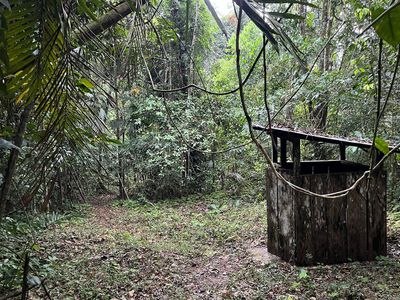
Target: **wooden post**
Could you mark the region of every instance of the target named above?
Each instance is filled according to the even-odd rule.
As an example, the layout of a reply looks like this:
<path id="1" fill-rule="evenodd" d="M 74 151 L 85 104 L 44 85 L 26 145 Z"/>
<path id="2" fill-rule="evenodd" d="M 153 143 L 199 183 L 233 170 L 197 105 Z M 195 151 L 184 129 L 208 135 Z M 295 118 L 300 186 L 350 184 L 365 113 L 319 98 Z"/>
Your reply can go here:
<path id="1" fill-rule="evenodd" d="M 272 152 L 273 162 L 277 163 L 278 161 L 278 157 L 277 144 L 278 140 L 277 142 L 277 137 L 275 135 L 271 134 L 272 142 Z"/>
<path id="2" fill-rule="evenodd" d="M 346 145 L 344 144 L 340 144 L 340 160 L 346 160 Z"/>
<path id="3" fill-rule="evenodd" d="M 280 161 L 283 168 L 287 162 L 287 140 L 283 138 L 281 138 L 280 141 L 281 145 L 280 152 Z"/>
<path id="4" fill-rule="evenodd" d="M 300 145 L 300 139 L 294 139 L 292 140 L 293 148 L 293 167 L 294 175 L 296 176 L 300 174 L 300 164 L 301 160 Z"/>
<path id="5" fill-rule="evenodd" d="M 384 156 L 384 153 L 380 152 L 382 151 L 376 150 L 376 153 L 374 166 L 377 165 Z"/>

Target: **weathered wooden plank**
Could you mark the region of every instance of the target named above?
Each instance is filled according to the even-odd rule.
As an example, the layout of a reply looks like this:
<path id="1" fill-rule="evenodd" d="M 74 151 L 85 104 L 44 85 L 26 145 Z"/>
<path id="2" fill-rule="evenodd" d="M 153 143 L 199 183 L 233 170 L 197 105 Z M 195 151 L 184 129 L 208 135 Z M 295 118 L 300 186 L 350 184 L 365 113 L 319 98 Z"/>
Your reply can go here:
<path id="1" fill-rule="evenodd" d="M 293 243 L 294 245 L 293 220 L 293 204 L 292 189 L 286 185 L 282 180 L 278 180 L 278 196 L 279 194 L 278 203 L 278 208 L 279 230 L 279 249 L 280 255 L 284 260 L 289 261 L 291 260 L 294 254 Z"/>
<path id="2" fill-rule="evenodd" d="M 367 196 L 370 206 L 370 216 L 369 239 L 370 258 L 374 260 L 377 256 L 386 255 L 387 251 L 387 247 L 386 228 L 386 176 L 385 171 L 381 170 L 376 174 L 371 176 L 369 183 L 369 188 L 367 191 Z"/>
<path id="3" fill-rule="evenodd" d="M 282 138 L 280 140 L 280 163 L 284 168 L 287 163 L 287 140 Z"/>
<path id="4" fill-rule="evenodd" d="M 314 206 L 313 207 L 312 233 L 314 240 L 314 254 L 313 261 L 314 263 L 321 262 L 326 262 L 328 258 L 328 250 L 329 250 L 327 226 L 327 211 L 326 200 L 318 197 L 313 197 Z M 328 178 L 327 174 L 321 174 L 313 176 L 313 182 L 311 185 L 311 190 L 317 193 L 324 193 L 326 189 L 325 185 L 326 185 Z"/>
<path id="5" fill-rule="evenodd" d="M 353 261 L 360 260 L 365 260 L 368 258 L 367 239 L 367 207 L 366 209 L 367 199 L 364 197 L 365 193 L 365 183 L 364 181 L 354 190 L 350 191 L 347 197 L 346 221 L 347 227 L 348 259 Z M 351 187 L 361 174 L 362 173 L 349 173 L 347 176 L 347 187 Z"/>
<path id="6" fill-rule="evenodd" d="M 295 177 L 299 176 L 301 167 L 301 154 L 300 143 L 300 139 L 293 139 L 292 142 L 293 147 L 292 152 L 293 158 L 292 156 L 293 164 L 293 173 Z"/>
<path id="7" fill-rule="evenodd" d="M 347 239 L 346 216 L 346 210 L 347 196 L 342 198 L 334 199 L 326 199 L 327 211 L 327 228 L 329 251 L 327 263 L 338 263 L 347 261 L 348 254 Z M 345 187 L 346 179 L 346 174 L 330 174 L 327 183 L 326 192 L 331 193 L 341 190 Z"/>
<path id="8" fill-rule="evenodd" d="M 275 135 L 271 134 L 272 146 L 272 154 L 273 162 L 277 163 L 278 161 L 278 149 L 277 151 L 278 144 L 277 146 L 278 141 L 277 137 Z"/>
<path id="9" fill-rule="evenodd" d="M 267 246 L 269 252 L 275 255 L 279 255 L 278 250 L 278 237 L 279 227 L 277 215 L 278 213 L 278 193 L 277 180 L 271 169 L 266 169 L 266 180 L 267 214 L 267 227 L 268 225 L 267 232 L 268 235 L 267 240 Z"/>
<path id="10" fill-rule="evenodd" d="M 293 262 L 299 265 L 307 265 L 319 263 L 337 263 L 349 261 L 374 259 L 377 255 L 386 255 L 386 177 L 383 171 L 369 181 L 363 180 L 359 186 L 345 197 L 338 199 L 324 199 L 303 194 L 293 190 L 280 180 L 276 179 L 271 170 L 267 171 L 267 183 L 268 237 L 268 245 L 270 252 L 279 256 L 284 260 Z M 303 175 L 299 176 L 290 175 L 288 171 L 285 175 L 290 181 L 316 192 L 323 194 L 337 191 L 350 186 L 361 176 L 362 172 L 325 173 Z M 369 190 L 366 189 L 369 183 Z"/>
<path id="11" fill-rule="evenodd" d="M 258 125 L 253 125 L 253 129 L 258 130 L 265 131 L 270 134 L 274 134 L 276 137 L 289 139 L 297 138 L 302 140 L 306 140 L 320 142 L 334 144 L 344 144 L 347 146 L 353 146 L 361 148 L 368 149 L 372 147 L 372 142 L 364 142 L 352 139 L 328 136 L 295 130 L 290 128 L 276 127 L 272 127 L 271 130 L 262 126 Z M 389 145 L 389 150 L 392 150 L 395 146 L 393 145 Z M 400 149 L 396 149 L 395 152 L 400 154 Z"/>
<path id="12" fill-rule="evenodd" d="M 295 192 L 294 194 L 295 208 L 294 207 L 295 214 L 295 231 L 296 249 L 295 260 L 297 265 L 309 265 L 313 263 L 314 244 L 312 232 L 312 197 L 303 193 Z M 298 185 L 304 188 L 309 189 L 311 188 L 311 176 L 300 176 L 297 181 Z"/>

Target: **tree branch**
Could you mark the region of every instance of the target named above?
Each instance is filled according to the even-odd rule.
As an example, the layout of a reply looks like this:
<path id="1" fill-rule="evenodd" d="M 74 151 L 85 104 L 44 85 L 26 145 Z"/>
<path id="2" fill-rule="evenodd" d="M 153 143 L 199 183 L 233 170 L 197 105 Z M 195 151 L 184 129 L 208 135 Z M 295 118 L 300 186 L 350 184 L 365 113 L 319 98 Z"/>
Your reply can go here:
<path id="1" fill-rule="evenodd" d="M 98 18 L 99 19 L 88 24 L 85 28 L 78 36 L 78 40 L 80 45 L 81 45 L 97 36 L 99 34 L 111 27 L 117 23 L 132 12 L 133 12 L 132 7 L 128 2 L 129 1 L 124 1 L 116 6 L 112 9 L 102 16 Z M 131 0 L 136 7 L 136 9 L 139 9 L 149 1 L 146 0 Z"/>
<path id="2" fill-rule="evenodd" d="M 221 20 L 217 14 L 213 6 L 209 0 L 204 0 L 209 10 L 216 22 L 218 26 L 224 35 L 225 35 L 226 39 L 228 39 L 228 34 L 226 29 Z"/>

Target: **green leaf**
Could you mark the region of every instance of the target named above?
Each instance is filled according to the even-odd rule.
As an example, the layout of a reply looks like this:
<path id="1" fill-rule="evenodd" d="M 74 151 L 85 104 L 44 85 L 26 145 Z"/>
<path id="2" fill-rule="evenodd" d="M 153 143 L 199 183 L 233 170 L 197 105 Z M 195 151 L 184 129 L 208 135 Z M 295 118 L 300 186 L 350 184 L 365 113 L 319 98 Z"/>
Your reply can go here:
<path id="1" fill-rule="evenodd" d="M 305 279 L 309 278 L 309 276 L 307 272 L 303 267 L 300 271 L 299 276 L 298 274 L 299 279 Z"/>
<path id="2" fill-rule="evenodd" d="M 88 6 L 87 4 L 87 0 L 78 0 L 78 6 L 80 10 L 86 13 L 92 20 L 97 21 L 97 18 L 93 12 Z"/>
<path id="3" fill-rule="evenodd" d="M 372 10 L 372 18 L 374 19 L 378 18 L 381 14 L 385 13 L 385 15 L 377 22 L 373 26 L 378 36 L 387 42 L 391 45 L 395 47 L 400 44 L 400 5 L 399 5 L 385 12 L 384 8 L 380 7 L 376 9 Z"/>
<path id="4" fill-rule="evenodd" d="M 85 78 L 81 78 L 80 80 L 79 78 L 78 84 L 82 85 L 89 89 L 90 89 L 94 88 L 94 84 L 87 79 Z"/>
<path id="5" fill-rule="evenodd" d="M 400 154 L 396 154 L 396 157 L 397 161 L 400 161 Z"/>
<path id="6" fill-rule="evenodd" d="M 97 141 L 102 141 L 109 144 L 122 145 L 122 142 L 120 140 L 111 138 L 109 137 L 105 134 L 101 134 L 97 136 Z"/>
<path id="7" fill-rule="evenodd" d="M 109 144 L 123 145 L 122 144 L 122 142 L 117 139 L 107 138 L 106 138 L 103 140 Z"/>
<path id="8" fill-rule="evenodd" d="M 390 150 L 389 149 L 389 145 L 386 141 L 379 137 L 376 137 L 374 145 L 379 151 L 386 155 Z"/>
<path id="9" fill-rule="evenodd" d="M 41 250 L 40 249 L 40 245 L 36 243 L 35 242 L 32 246 L 32 250 L 37 251 Z"/>
<path id="10" fill-rule="evenodd" d="M 199 221 L 194 219 L 193 221 L 192 219 L 192 225 L 195 227 L 204 227 L 204 224 Z"/>

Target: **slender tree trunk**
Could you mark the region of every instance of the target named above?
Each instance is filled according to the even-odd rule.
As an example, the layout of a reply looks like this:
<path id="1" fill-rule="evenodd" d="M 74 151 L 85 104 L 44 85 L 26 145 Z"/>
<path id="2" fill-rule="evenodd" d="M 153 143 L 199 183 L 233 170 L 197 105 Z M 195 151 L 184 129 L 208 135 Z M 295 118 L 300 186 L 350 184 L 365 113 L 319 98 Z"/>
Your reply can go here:
<path id="1" fill-rule="evenodd" d="M 315 128 L 325 132 L 327 125 L 327 121 L 329 93 L 328 90 L 321 92 L 321 95 L 315 104 L 310 106 L 310 116 Z M 323 2 L 321 14 L 321 30 L 320 34 L 323 39 L 328 39 L 331 34 L 333 22 L 332 15 L 333 11 L 332 0 L 324 0 Z M 327 45 L 322 54 L 319 63 L 319 68 L 321 73 L 329 72 L 332 68 L 332 59 L 331 61 L 332 45 Z"/>
<path id="2" fill-rule="evenodd" d="M 303 17 L 304 19 L 305 20 L 300 20 L 299 25 L 300 32 L 302 36 L 305 36 L 306 32 L 306 24 L 305 22 L 307 14 L 306 6 L 304 5 L 299 5 L 299 15 Z"/>
<path id="3" fill-rule="evenodd" d="M 125 180 L 124 163 L 122 154 L 120 148 L 118 148 L 117 153 L 118 168 L 119 188 L 119 195 L 120 199 L 127 199 L 127 195 L 125 189 Z M 121 127 L 121 122 L 123 121 L 121 113 L 123 107 L 121 104 L 117 90 L 115 90 L 114 98 L 115 104 L 117 125 L 116 130 L 116 136 L 117 140 L 123 143 L 123 130 Z M 118 87 L 119 70 L 121 69 L 121 62 L 118 56 L 115 60 L 114 69 L 114 87 Z M 116 43 L 114 40 L 114 46 Z"/>
<path id="4" fill-rule="evenodd" d="M 188 80 L 191 84 L 195 82 L 194 69 L 195 51 L 195 47 L 197 36 L 198 23 L 199 11 L 199 0 L 196 0 L 195 11 L 195 16 L 193 26 L 193 31 L 190 49 L 191 60 L 189 62 L 189 76 Z M 191 89 L 188 89 L 188 95 L 189 97 L 192 91 Z"/>
<path id="5" fill-rule="evenodd" d="M 7 208 L 9 204 L 9 194 L 11 187 L 12 181 L 16 168 L 17 161 L 19 156 L 19 150 L 12 148 L 11 151 L 6 170 L 5 171 L 4 181 L 1 188 L 0 199 L 0 218 L 6 214 Z M 18 129 L 16 135 L 14 139 L 14 145 L 20 148 L 22 146 L 23 138 L 29 118 L 31 112 L 34 107 L 34 101 L 31 101 L 29 105 L 24 109 L 21 115 L 19 124 Z"/>
<path id="6" fill-rule="evenodd" d="M 313 127 L 321 131 L 325 131 L 327 127 L 328 119 L 327 120 L 328 112 L 328 104 L 330 95 L 327 88 L 326 90 L 322 91 L 315 103 L 309 103 L 310 119 L 313 124 Z M 321 17 L 320 16 L 321 29 L 320 34 L 322 39 L 327 40 L 331 34 L 333 24 L 333 20 L 332 16 L 334 7 L 332 5 L 332 0 L 324 0 L 322 4 Z M 331 45 L 327 45 L 322 54 L 319 61 L 319 67 L 321 74 L 328 72 L 332 69 L 332 62 L 331 57 L 332 47 Z M 318 144 L 315 144 L 315 154 L 318 159 L 326 159 L 327 155 L 325 149 Z"/>
<path id="7" fill-rule="evenodd" d="M 144 5 L 149 1 L 145 0 L 130 0 L 131 5 L 128 1 L 124 1 L 113 8 L 105 14 L 97 19 L 97 20 L 92 22 L 85 26 L 83 31 L 78 35 L 78 40 L 80 44 L 83 44 L 89 40 L 93 39 L 99 34 L 117 23 L 122 19 L 131 13 L 132 13 L 132 9 L 131 4 L 133 4 L 138 9 L 143 5 Z"/>
<path id="8" fill-rule="evenodd" d="M 54 175 L 53 179 L 52 179 L 47 192 L 46 195 L 46 196 L 41 206 L 40 210 L 43 212 L 49 211 L 50 204 L 50 200 L 54 190 L 55 184 L 57 180 L 57 175 Z"/>
<path id="9" fill-rule="evenodd" d="M 63 178 L 63 174 L 65 174 L 65 171 L 59 171 L 57 175 L 58 179 L 59 191 L 59 196 L 58 203 L 60 207 L 63 205 L 64 199 L 64 191 Z"/>
<path id="10" fill-rule="evenodd" d="M 228 39 L 228 34 L 226 29 L 224 25 L 219 17 L 216 12 L 213 6 L 209 0 L 204 0 L 209 10 L 216 22 L 218 26 L 224 35 L 225 35 L 226 39 Z"/>

